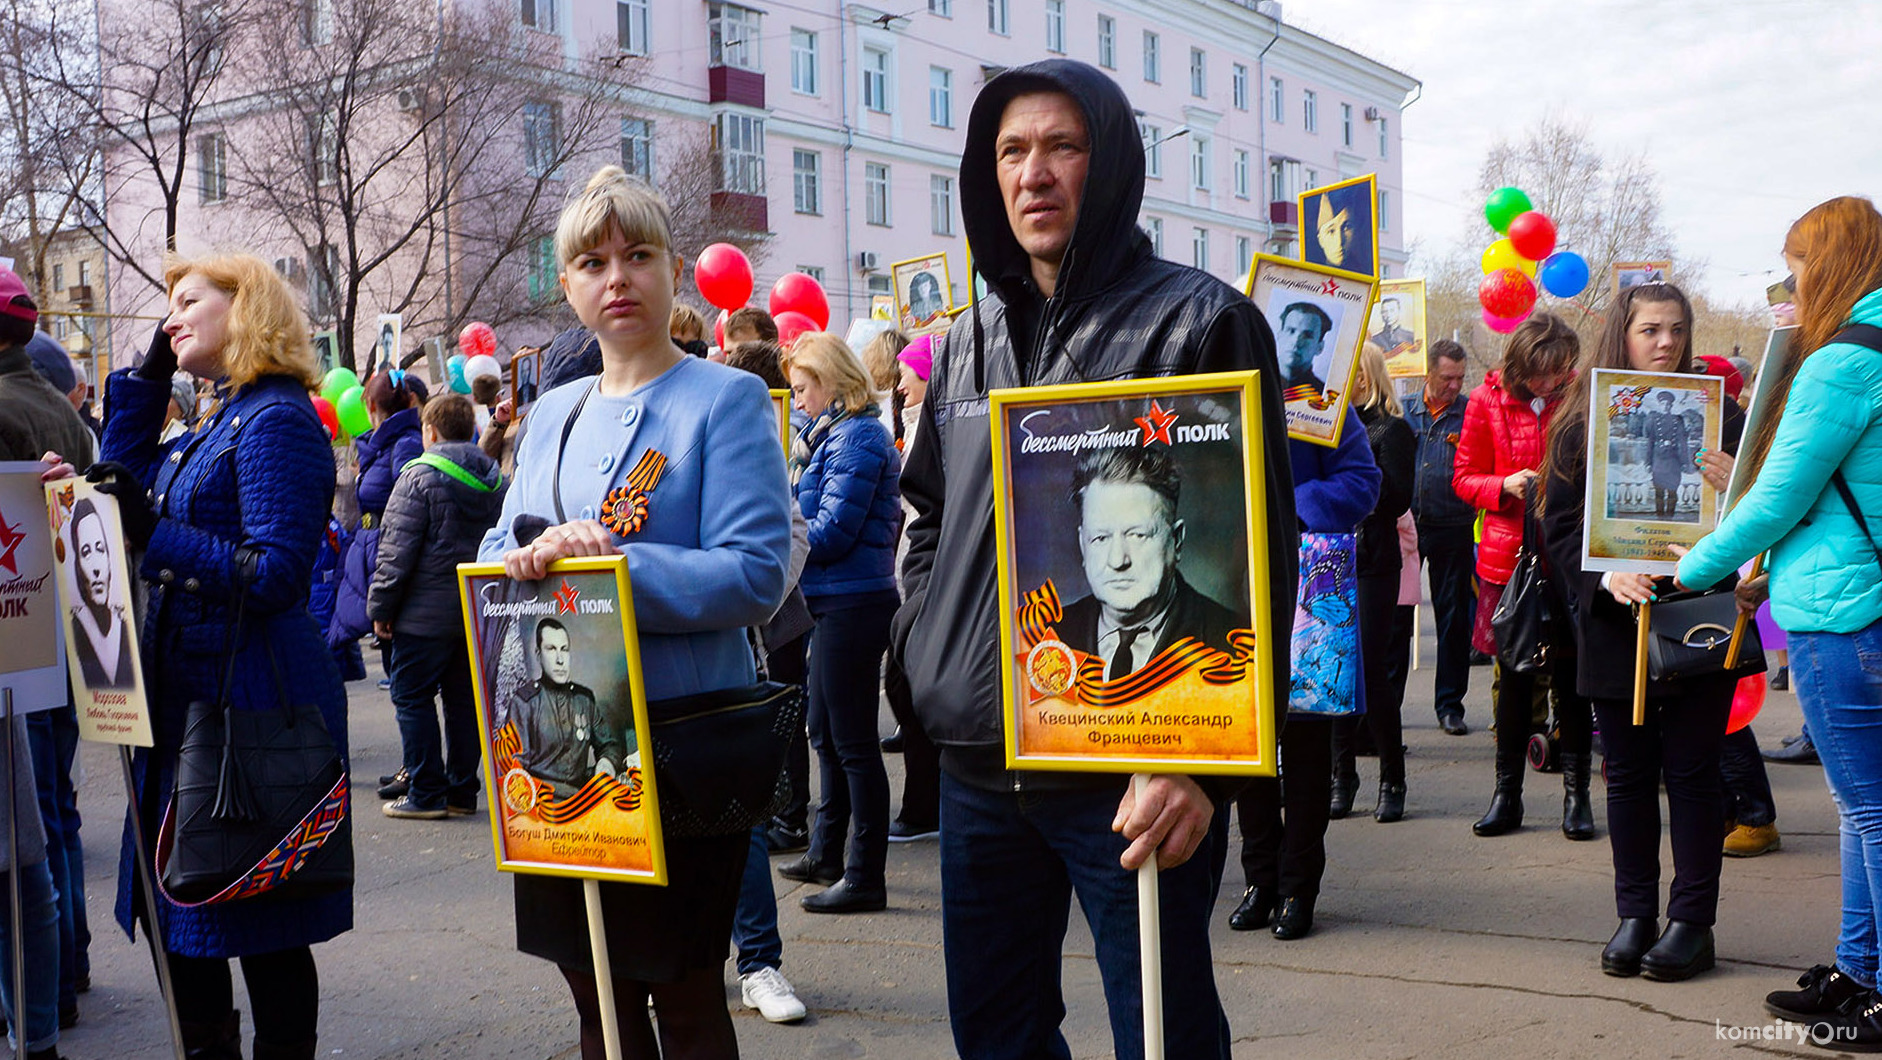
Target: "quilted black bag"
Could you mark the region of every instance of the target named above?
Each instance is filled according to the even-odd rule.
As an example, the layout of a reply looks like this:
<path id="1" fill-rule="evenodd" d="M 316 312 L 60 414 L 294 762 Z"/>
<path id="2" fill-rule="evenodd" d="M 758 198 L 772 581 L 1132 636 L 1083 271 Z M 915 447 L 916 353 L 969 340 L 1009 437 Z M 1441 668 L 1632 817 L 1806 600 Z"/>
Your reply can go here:
<path id="1" fill-rule="evenodd" d="M 804 694 L 802 686 L 763 681 L 753 684 L 649 702 L 648 706 L 655 780 L 663 832 L 689 838 L 744 833 L 783 809 L 790 793 L 785 758 L 792 734 L 804 726 Z"/>
<path id="2" fill-rule="evenodd" d="M 1511 577 L 1497 603 L 1491 621 L 1498 657 L 1504 666 L 1517 673 L 1532 673 L 1544 670 L 1549 666 L 1551 629 L 1554 606 L 1541 546 L 1541 534 L 1530 491 L 1526 491 L 1523 536 Z"/>

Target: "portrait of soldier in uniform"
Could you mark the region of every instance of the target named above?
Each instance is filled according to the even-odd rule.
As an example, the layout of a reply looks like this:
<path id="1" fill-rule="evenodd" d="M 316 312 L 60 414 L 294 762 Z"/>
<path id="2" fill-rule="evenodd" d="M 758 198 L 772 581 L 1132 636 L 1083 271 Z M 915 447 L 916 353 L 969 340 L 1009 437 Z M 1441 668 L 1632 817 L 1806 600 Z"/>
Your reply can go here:
<path id="1" fill-rule="evenodd" d="M 1286 306 L 1280 314 L 1277 338 L 1277 349 L 1283 365 L 1284 374 L 1282 384 L 1286 400 L 1312 399 L 1320 396 L 1325 390 L 1325 382 L 1316 371 L 1316 362 L 1322 355 L 1327 335 L 1332 330 L 1332 322 L 1325 310 L 1312 302 L 1296 301 Z"/>
<path id="2" fill-rule="evenodd" d="M 558 799 L 572 795 L 598 774 L 618 778 L 624 769 L 637 763 L 638 755 L 630 756 L 623 734 L 607 720 L 590 689 L 574 681 L 571 638 L 564 624 L 553 618 L 544 618 L 535 626 L 535 643 L 542 677 L 517 689 L 506 710 L 516 728 L 519 744 L 516 761 L 533 776 L 552 785 Z"/>

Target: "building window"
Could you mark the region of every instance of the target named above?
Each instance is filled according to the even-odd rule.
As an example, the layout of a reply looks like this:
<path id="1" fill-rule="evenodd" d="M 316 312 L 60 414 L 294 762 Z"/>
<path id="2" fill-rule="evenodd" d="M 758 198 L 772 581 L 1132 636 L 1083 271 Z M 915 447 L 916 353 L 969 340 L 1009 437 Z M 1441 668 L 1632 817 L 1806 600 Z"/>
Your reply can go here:
<path id="1" fill-rule="evenodd" d="M 927 5 L 929 13 L 945 17 L 952 18 L 953 0 L 928 0 Z"/>
<path id="2" fill-rule="evenodd" d="M 222 202 L 227 196 L 227 177 L 226 138 L 217 132 L 198 137 L 197 145 L 199 174 L 199 201 L 205 204 Z M 55 277 L 54 288 L 64 287 Z"/>
<path id="3" fill-rule="evenodd" d="M 635 55 L 648 55 L 650 48 L 650 23 L 649 0 L 617 0 L 617 26 L 618 44 L 622 52 Z"/>
<path id="4" fill-rule="evenodd" d="M 952 114 L 952 74 L 950 70 L 938 67 L 931 67 L 929 93 L 930 121 L 932 125 L 948 128 L 953 127 Z"/>
<path id="5" fill-rule="evenodd" d="M 622 119 L 621 124 L 621 166 L 630 175 L 652 184 L 654 180 L 653 153 L 653 123 L 643 119 Z"/>
<path id="6" fill-rule="evenodd" d="M 551 175 L 557 166 L 560 149 L 559 136 L 559 105 L 552 103 L 526 103 L 523 109 L 525 164 L 527 173 L 534 178 Z"/>
<path id="7" fill-rule="evenodd" d="M 309 47 L 331 43 L 333 30 L 333 0 L 303 0 L 301 7 L 303 43 Z"/>
<path id="8" fill-rule="evenodd" d="M 82 286 L 91 286 L 91 262 L 88 260 L 80 260 L 78 263 L 78 283 Z"/>
<path id="9" fill-rule="evenodd" d="M 1341 103 L 1341 112 L 1342 142 L 1344 147 L 1351 148 L 1354 144 L 1354 119 L 1353 106 L 1348 103 Z"/>
<path id="10" fill-rule="evenodd" d="M 1146 150 L 1146 176 L 1156 178 L 1161 178 L 1161 132 L 1158 126 L 1147 124 L 1140 120 L 1139 124 L 1141 137 Z"/>
<path id="11" fill-rule="evenodd" d="M 1045 45 L 1047 50 L 1056 53 L 1063 53 L 1065 49 L 1065 0 L 1046 0 L 1045 7 L 1046 20 Z"/>
<path id="12" fill-rule="evenodd" d="M 1199 270 L 1207 270 L 1209 266 L 1209 232 L 1206 228 L 1193 228 L 1192 243 L 1192 265 Z"/>
<path id="13" fill-rule="evenodd" d="M 322 186 L 334 183 L 338 180 L 338 147 L 337 132 L 331 116 L 323 114 L 314 117 L 309 124 L 308 135 L 310 161 L 316 185 Z"/>
<path id="14" fill-rule="evenodd" d="M 936 174 L 931 176 L 931 228 L 933 235 L 954 236 L 954 179 L 946 176 Z"/>
<path id="15" fill-rule="evenodd" d="M 818 37 L 815 32 L 793 28 L 791 32 L 791 86 L 794 91 L 808 95 L 816 95 L 818 91 Z"/>
<path id="16" fill-rule="evenodd" d="M 1238 278 L 1246 274 L 1251 269 L 1253 254 L 1251 237 L 1244 235 L 1237 235 L 1235 241 L 1236 274 Z"/>
<path id="17" fill-rule="evenodd" d="M 1193 97 L 1206 98 L 1206 53 L 1200 48 L 1191 48 L 1190 55 L 1189 73 L 1190 79 L 1190 91 Z"/>
<path id="18" fill-rule="evenodd" d="M 1157 33 L 1146 30 L 1143 34 L 1143 76 L 1145 81 L 1152 83 L 1160 83 L 1160 39 Z"/>
<path id="19" fill-rule="evenodd" d="M 559 268 L 555 250 L 555 240 L 553 235 L 542 235 L 533 242 L 528 282 L 529 295 L 532 301 L 541 302 L 560 296 L 558 277 Z"/>
<path id="20" fill-rule="evenodd" d="M 1291 202 L 1296 198 L 1300 177 L 1300 165 L 1297 160 L 1274 156 L 1269 163 L 1269 201 Z"/>
<path id="21" fill-rule="evenodd" d="M 1319 187 L 1319 176 L 1317 170 L 1309 168 L 1305 170 L 1304 181 L 1304 189 L 1309 191 Z"/>
<path id="22" fill-rule="evenodd" d="M 1285 118 L 1285 88 L 1284 81 L 1278 77 L 1271 77 L 1269 83 L 1269 100 L 1270 118 L 1273 123 L 1284 124 Z"/>
<path id="23" fill-rule="evenodd" d="M 1381 264 L 1380 269 L 1380 279 L 1391 279 L 1393 276 L 1393 266 L 1389 264 Z"/>
<path id="24" fill-rule="evenodd" d="M 866 46 L 863 51 L 862 78 L 863 105 L 865 109 L 885 114 L 890 112 L 889 89 L 890 56 L 887 50 Z"/>
<path id="25" fill-rule="evenodd" d="M 748 114 L 722 113 L 716 119 L 714 127 L 715 146 L 720 156 L 721 190 L 745 194 L 764 195 L 766 190 L 764 159 L 765 118 Z"/>
<path id="26" fill-rule="evenodd" d="M 1009 35 L 1009 5 L 1008 0 L 987 0 L 987 11 L 988 29 L 995 34 L 1004 35 Z"/>
<path id="27" fill-rule="evenodd" d="M 1314 90 L 1303 90 L 1303 129 L 1310 133 L 1317 133 L 1318 121 L 1317 94 Z"/>
<path id="28" fill-rule="evenodd" d="M 881 272 L 874 272 L 866 277 L 866 289 L 868 294 L 872 296 L 883 295 L 892 295 L 894 290 L 892 278 L 889 274 Z"/>
<path id="29" fill-rule="evenodd" d="M 1250 196 L 1250 173 L 1251 159 L 1250 152 L 1244 149 L 1238 149 L 1233 152 L 1232 177 L 1235 196 L 1245 199 Z"/>
<path id="30" fill-rule="evenodd" d="M 1098 20 L 1098 61 L 1100 66 L 1109 69 L 1115 69 L 1116 22 L 1112 16 L 1099 15 Z"/>
<path id="31" fill-rule="evenodd" d="M 889 167 L 883 163 L 865 163 L 864 170 L 866 217 L 867 224 L 886 226 L 891 225 Z"/>
<path id="32" fill-rule="evenodd" d="M 1391 229 L 1391 191 L 1382 189 L 1377 192 L 1378 231 L 1388 233 Z"/>
<path id="33" fill-rule="evenodd" d="M 1144 221 L 1144 228 L 1151 241 L 1154 254 L 1159 257 L 1163 257 L 1163 236 L 1164 226 L 1161 218 L 1147 217 Z"/>
<path id="34" fill-rule="evenodd" d="M 822 266 L 800 265 L 796 267 L 796 271 L 801 272 L 821 284 L 824 280 L 825 270 Z"/>
<path id="35" fill-rule="evenodd" d="M 820 178 L 821 156 L 817 152 L 800 149 L 793 149 L 793 181 L 794 209 L 797 214 L 821 215 L 821 182 Z"/>
<path id="36" fill-rule="evenodd" d="M 714 2 L 709 5 L 709 65 L 733 67 L 760 72 L 761 12 L 734 4 Z"/>
<path id="37" fill-rule="evenodd" d="M 55 296 L 62 294 L 66 286 L 64 280 L 64 263 L 54 263 L 52 267 L 53 288 Z"/>
<path id="38" fill-rule="evenodd" d="M 521 20 L 523 25 L 546 32 L 556 32 L 558 27 L 557 16 L 557 0 L 521 0 Z"/>
<path id="39" fill-rule="evenodd" d="M 308 310 L 310 318 L 315 321 L 325 321 L 334 317 L 335 297 L 339 276 L 339 262 L 337 249 L 330 244 L 323 244 L 311 252 L 308 264 Z"/>
<path id="40" fill-rule="evenodd" d="M 1388 155 L 1388 127 L 1386 118 L 1382 117 L 1378 120 L 1379 129 L 1378 142 L 1380 159 L 1386 159 Z"/>
<path id="41" fill-rule="evenodd" d="M 1238 63 L 1232 65 L 1232 99 L 1234 107 L 1239 110 L 1246 111 L 1249 107 L 1249 70 L 1246 65 Z"/>
<path id="42" fill-rule="evenodd" d="M 1206 138 L 1192 135 L 1191 168 L 1192 185 L 1195 189 L 1206 191 L 1211 188 L 1211 160 L 1210 141 Z"/>

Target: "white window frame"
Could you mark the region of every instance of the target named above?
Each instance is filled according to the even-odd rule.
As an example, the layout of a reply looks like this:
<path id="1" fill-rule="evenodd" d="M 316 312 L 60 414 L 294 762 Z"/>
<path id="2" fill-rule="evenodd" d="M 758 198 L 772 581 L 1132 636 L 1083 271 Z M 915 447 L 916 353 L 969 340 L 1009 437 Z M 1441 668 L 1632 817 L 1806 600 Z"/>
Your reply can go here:
<path id="1" fill-rule="evenodd" d="M 819 95 L 818 76 L 819 45 L 817 32 L 796 27 L 791 28 L 791 87 L 793 91 L 810 96 Z"/>
<path id="2" fill-rule="evenodd" d="M 1146 82 L 1160 85 L 1160 37 L 1155 31 L 1143 30 L 1143 77 Z"/>
<path id="3" fill-rule="evenodd" d="M 929 71 L 929 121 L 934 127 L 953 128 L 952 93 L 952 70 L 932 65 Z"/>
<path id="4" fill-rule="evenodd" d="M 1379 130 L 1379 158 L 1383 160 L 1389 157 L 1388 119 L 1382 115 L 1378 120 Z"/>
<path id="5" fill-rule="evenodd" d="M 332 42 L 334 23 L 334 0 L 302 0 L 302 26 L 303 44 L 310 47 L 328 44 Z"/>
<path id="6" fill-rule="evenodd" d="M 809 215 L 819 215 L 823 214 L 821 191 L 821 153 L 800 148 L 793 148 L 793 204 L 795 213 Z"/>
<path id="7" fill-rule="evenodd" d="M 1318 131 L 1318 99 L 1316 90 L 1304 89 L 1302 95 L 1303 130 L 1316 135 Z"/>
<path id="8" fill-rule="evenodd" d="M 1235 109 L 1246 112 L 1249 108 L 1249 67 L 1241 63 L 1233 63 L 1232 68 L 1231 84 L 1232 88 L 1232 102 Z"/>
<path id="9" fill-rule="evenodd" d="M 1139 118 L 1140 135 L 1145 151 L 1145 159 L 1146 177 L 1161 179 L 1162 136 L 1160 127 L 1149 124 Z"/>
<path id="10" fill-rule="evenodd" d="M 1154 254 L 1159 258 L 1163 257 L 1163 246 L 1164 226 L 1163 219 L 1156 217 L 1144 217 L 1144 228 L 1151 241 Z"/>
<path id="11" fill-rule="evenodd" d="M 864 181 L 866 216 L 866 223 L 878 226 L 892 226 L 892 173 L 888 163 L 864 162 Z"/>
<path id="12" fill-rule="evenodd" d="M 55 296 L 63 292 L 66 286 L 64 279 L 64 263 L 52 263 L 52 284 Z"/>
<path id="13" fill-rule="evenodd" d="M 822 266 L 804 265 L 797 265 L 796 271 L 801 272 L 821 284 L 824 280 L 825 270 Z"/>
<path id="14" fill-rule="evenodd" d="M 1297 198 L 1300 188 L 1300 164 L 1298 160 L 1277 155 L 1270 157 L 1268 167 L 1268 188 L 1270 201 L 1293 202 Z"/>
<path id="15" fill-rule="evenodd" d="M 1341 103 L 1342 146 L 1350 148 L 1354 145 L 1354 109 L 1351 103 Z"/>
<path id="16" fill-rule="evenodd" d="M 942 17 L 953 18 L 953 0 L 928 0 L 927 7 L 929 13 Z"/>
<path id="17" fill-rule="evenodd" d="M 1235 273 L 1238 278 L 1250 270 L 1253 262 L 1253 242 L 1250 236 L 1238 234 L 1235 238 L 1235 256 L 1236 264 Z"/>
<path id="18" fill-rule="evenodd" d="M 1208 228 L 1194 227 L 1192 231 L 1192 266 L 1200 270 L 1207 271 L 1209 267 L 1210 240 Z"/>
<path id="19" fill-rule="evenodd" d="M 648 0 L 616 0 L 618 46 L 623 53 L 632 55 L 645 56 L 651 53 L 651 17 Z"/>
<path id="20" fill-rule="evenodd" d="M 1065 53 L 1065 0 L 1045 0 L 1045 47 L 1047 51 L 1059 54 Z"/>
<path id="21" fill-rule="evenodd" d="M 765 119 L 762 115 L 730 111 L 718 113 L 713 123 L 714 147 L 720 159 L 719 180 L 720 190 L 743 194 L 764 195 L 766 182 L 764 153 Z"/>
<path id="22" fill-rule="evenodd" d="M 1270 76 L 1269 81 L 1269 117 L 1271 122 L 1282 126 L 1285 122 L 1285 80 L 1277 76 Z"/>
<path id="23" fill-rule="evenodd" d="M 1190 162 L 1192 188 L 1201 191 L 1209 191 L 1212 186 L 1212 155 L 1210 139 L 1191 133 L 1192 147 Z"/>
<path id="24" fill-rule="evenodd" d="M 558 279 L 560 271 L 555 249 L 555 238 L 552 233 L 540 235 L 532 241 L 528 278 L 529 298 L 534 302 L 544 302 L 561 295 Z"/>
<path id="25" fill-rule="evenodd" d="M 933 235 L 950 236 L 955 235 L 954 218 L 954 178 L 941 174 L 931 174 L 930 185 L 931 229 Z"/>
<path id="26" fill-rule="evenodd" d="M 547 33 L 557 33 L 559 28 L 558 11 L 559 0 L 520 0 L 520 19 L 524 26 Z"/>
<path id="27" fill-rule="evenodd" d="M 227 199 L 227 137 L 218 131 L 202 134 L 197 140 L 199 187 L 199 204 L 221 203 Z M 55 279 L 55 288 L 64 286 Z"/>
<path id="28" fill-rule="evenodd" d="M 1378 230 L 1382 233 L 1389 232 L 1391 228 L 1391 193 L 1389 189 L 1379 189 L 1377 193 L 1378 213 Z"/>
<path id="29" fill-rule="evenodd" d="M 525 104 L 523 110 L 524 136 L 524 161 L 526 173 L 532 177 L 554 176 L 559 162 L 560 146 L 560 104 L 550 101 L 536 101 Z"/>
<path id="30" fill-rule="evenodd" d="M 1116 19 L 1112 16 L 1099 14 L 1098 19 L 1098 35 L 1097 52 L 1098 64 L 1105 69 L 1116 70 Z"/>
<path id="31" fill-rule="evenodd" d="M 893 113 L 891 95 L 893 60 L 892 52 L 886 47 L 865 44 L 863 48 L 861 71 L 862 105 L 866 111 L 883 114 Z"/>
<path id="32" fill-rule="evenodd" d="M 987 22 L 989 32 L 1003 36 L 1010 36 L 1010 12 L 1008 0 L 987 0 L 988 17 Z"/>
<path id="33" fill-rule="evenodd" d="M 709 6 L 709 66 L 726 66 L 762 73 L 762 12 L 738 4 L 714 1 Z"/>
<path id="34" fill-rule="evenodd" d="M 1192 47 L 1190 51 L 1190 94 L 1196 98 L 1207 98 L 1207 62 L 1206 53 L 1202 48 Z"/>
<path id="35" fill-rule="evenodd" d="M 325 113 L 312 117 L 308 131 L 308 140 L 315 185 L 324 186 L 336 183 L 338 179 L 338 149 L 337 130 L 331 116 Z"/>
<path id="36" fill-rule="evenodd" d="M 1243 199 L 1249 198 L 1251 189 L 1251 153 L 1245 149 L 1236 149 L 1233 154 L 1232 167 L 1232 176 L 1233 192 L 1236 197 Z"/>
<path id="37" fill-rule="evenodd" d="M 620 127 L 621 165 L 629 174 L 651 184 L 655 183 L 654 158 L 654 122 L 641 118 L 622 118 Z"/>

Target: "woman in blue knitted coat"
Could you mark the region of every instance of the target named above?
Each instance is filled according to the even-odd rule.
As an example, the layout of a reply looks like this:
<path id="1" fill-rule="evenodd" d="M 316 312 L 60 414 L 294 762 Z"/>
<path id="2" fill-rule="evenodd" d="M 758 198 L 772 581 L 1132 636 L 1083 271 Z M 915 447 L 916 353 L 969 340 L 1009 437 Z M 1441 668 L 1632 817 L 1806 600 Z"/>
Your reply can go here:
<path id="1" fill-rule="evenodd" d="M 311 572 L 331 504 L 335 478 L 328 437 L 307 395 L 318 378 L 305 320 L 291 292 L 266 263 L 242 254 L 168 264 L 169 315 L 142 366 L 109 377 L 102 459 L 115 464 L 127 538 L 146 551 L 140 571 L 151 594 L 141 645 L 151 696 L 155 747 L 134 752 L 133 770 L 144 834 L 154 838 L 170 802 L 188 703 L 216 700 L 232 642 L 235 656 L 231 698 L 235 710 L 276 709 L 282 686 L 315 702 L 344 759 L 346 752 L 346 700 L 334 660 L 307 609 Z M 240 900 L 188 908 L 156 899 L 186 1043 L 192 1057 L 240 1058 L 239 1016 L 233 1009 L 229 958 L 240 958 L 255 1021 L 255 1060 L 314 1056 L 318 1007 L 317 973 L 310 947 L 352 928 L 351 889 L 305 899 Z M 217 385 L 217 407 L 193 432 L 160 445 L 172 374 L 178 367 Z M 135 893 L 128 827 L 118 872 L 117 918 L 126 930 L 149 917 Z M 234 630 L 238 566 L 250 571 L 242 628 Z M 343 830 L 328 841 L 348 842 Z"/>

